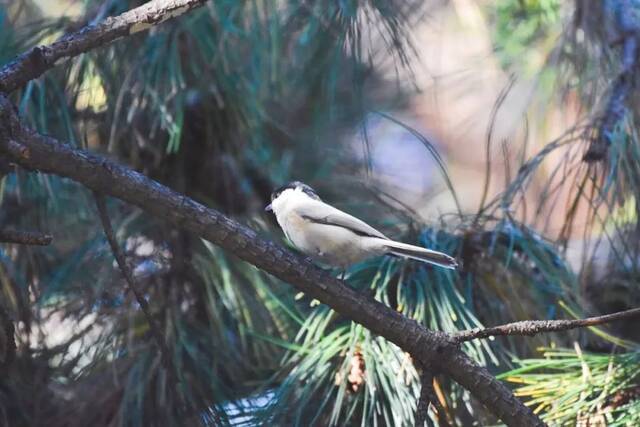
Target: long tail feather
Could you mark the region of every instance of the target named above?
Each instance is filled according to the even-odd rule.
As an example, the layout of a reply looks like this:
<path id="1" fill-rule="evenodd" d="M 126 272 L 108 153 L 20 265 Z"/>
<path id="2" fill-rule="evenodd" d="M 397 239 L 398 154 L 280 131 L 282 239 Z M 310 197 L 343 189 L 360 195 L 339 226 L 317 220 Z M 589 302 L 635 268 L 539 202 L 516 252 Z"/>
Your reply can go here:
<path id="1" fill-rule="evenodd" d="M 385 241 L 385 246 L 391 254 L 424 262 L 450 269 L 455 269 L 458 265 L 457 261 L 449 255 L 443 253 L 412 245 L 393 241 Z"/>

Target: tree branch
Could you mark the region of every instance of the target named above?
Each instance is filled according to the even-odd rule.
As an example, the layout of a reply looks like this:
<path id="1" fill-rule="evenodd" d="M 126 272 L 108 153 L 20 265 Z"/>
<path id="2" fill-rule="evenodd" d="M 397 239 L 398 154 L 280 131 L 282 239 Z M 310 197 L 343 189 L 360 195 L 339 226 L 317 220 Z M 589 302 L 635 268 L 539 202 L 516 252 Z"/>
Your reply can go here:
<path id="1" fill-rule="evenodd" d="M 430 330 L 371 297 L 364 296 L 303 258 L 259 237 L 256 232 L 223 215 L 136 172 L 102 157 L 77 149 L 35 132 L 21 123 L 13 107 L 6 98 L 0 96 L 0 152 L 20 166 L 72 179 L 95 191 L 124 200 L 173 225 L 190 231 L 295 287 L 377 334 L 396 344 L 426 366 L 430 366 L 457 381 L 506 424 L 521 427 L 545 425 L 535 414 L 514 396 L 512 392 L 485 369 L 472 361 L 457 345 L 449 334 Z"/>
<path id="2" fill-rule="evenodd" d="M 0 92 L 9 93 L 13 91 L 52 68 L 61 60 L 72 58 L 80 54 L 109 43 L 119 38 L 146 30 L 167 20 L 178 16 L 192 9 L 203 5 L 207 0 L 154 0 L 115 17 L 110 17 L 98 24 L 90 24 L 75 32 L 66 35 L 50 45 L 34 47 L 0 69 Z"/>
<path id="3" fill-rule="evenodd" d="M 415 420 L 415 427 L 424 427 L 428 417 L 428 410 L 430 405 L 435 406 L 439 427 L 449 427 L 450 425 L 447 419 L 446 413 L 435 392 L 433 384 L 434 378 L 433 372 L 418 364 L 421 369 L 420 376 L 421 386 L 421 390 L 416 411 Z"/>
<path id="4" fill-rule="evenodd" d="M 2 229 L 0 232 L 0 243 L 12 243 L 28 245 L 32 245 L 47 246 L 52 242 L 53 238 L 51 235 L 39 232 L 15 230 L 11 229 Z"/>
<path id="5" fill-rule="evenodd" d="M 415 416 L 415 427 L 424 427 L 428 417 L 428 409 L 433 400 L 432 397 L 434 393 L 430 389 L 433 378 L 431 372 L 427 370 L 423 370 L 420 374 L 421 388 L 420 397 L 419 395 Z"/>
<path id="6" fill-rule="evenodd" d="M 539 333 L 569 330 L 578 328 L 594 326 L 621 320 L 629 319 L 640 317 L 640 308 L 636 308 L 620 312 L 605 315 L 573 320 L 531 320 L 515 322 L 503 325 L 487 328 L 478 328 L 465 331 L 461 331 L 453 335 L 454 340 L 458 343 L 475 339 L 485 338 L 493 336 L 518 335 L 526 335 L 531 336 Z"/>

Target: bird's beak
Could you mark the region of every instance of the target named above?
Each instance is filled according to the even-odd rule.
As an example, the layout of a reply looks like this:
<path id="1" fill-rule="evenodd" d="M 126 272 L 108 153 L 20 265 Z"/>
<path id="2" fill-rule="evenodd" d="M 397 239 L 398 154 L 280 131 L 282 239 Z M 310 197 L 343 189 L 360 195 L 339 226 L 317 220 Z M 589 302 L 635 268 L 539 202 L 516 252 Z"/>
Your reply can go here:
<path id="1" fill-rule="evenodd" d="M 268 205 L 264 208 L 264 211 L 269 212 L 273 210 L 272 207 L 272 205 L 270 204 Z"/>

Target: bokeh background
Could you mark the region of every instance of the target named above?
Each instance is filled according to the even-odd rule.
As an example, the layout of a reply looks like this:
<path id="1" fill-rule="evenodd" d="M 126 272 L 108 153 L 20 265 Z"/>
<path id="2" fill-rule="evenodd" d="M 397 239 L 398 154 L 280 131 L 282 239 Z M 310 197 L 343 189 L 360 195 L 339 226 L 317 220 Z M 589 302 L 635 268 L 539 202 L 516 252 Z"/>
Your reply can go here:
<path id="1" fill-rule="evenodd" d="M 455 272 L 383 257 L 351 267 L 346 277 L 351 286 L 369 290 L 378 299 L 433 329 L 453 331 L 529 319 L 575 318 L 639 306 L 637 196 L 640 182 L 635 75 L 624 68 L 623 45 L 640 30 L 640 1 L 478 0 L 211 0 L 204 7 L 148 31 L 69 60 L 11 96 L 31 126 L 76 146 L 111 157 L 248 225 L 272 239 L 287 245 L 272 216 L 263 213 L 272 189 L 294 178 L 309 183 L 325 200 L 364 219 L 394 238 L 444 251 L 460 259 L 463 267 Z M 14 168 L 2 178 L 0 218 L 3 226 L 51 232 L 55 240 L 48 248 L 2 245 L 0 253 L 0 321 L 16 329 L 0 335 L 0 422 L 10 426 L 291 425 L 412 425 L 420 383 L 411 358 L 395 346 L 196 236 L 173 228 L 124 203 L 109 199 L 109 211 L 118 237 L 170 351 L 170 364 L 163 363 L 147 322 L 116 265 L 101 228 L 92 194 L 74 182 Z M 551 425 L 628 426 L 640 424 L 639 332 L 636 323 L 622 322 L 609 327 L 536 336 L 466 342 L 465 351 L 505 381 Z M 0 0 L 0 65 L 22 51 L 143 3 L 135 0 Z M 433 384 L 451 425 L 492 425 L 497 421 L 464 391 L 443 377 Z"/>

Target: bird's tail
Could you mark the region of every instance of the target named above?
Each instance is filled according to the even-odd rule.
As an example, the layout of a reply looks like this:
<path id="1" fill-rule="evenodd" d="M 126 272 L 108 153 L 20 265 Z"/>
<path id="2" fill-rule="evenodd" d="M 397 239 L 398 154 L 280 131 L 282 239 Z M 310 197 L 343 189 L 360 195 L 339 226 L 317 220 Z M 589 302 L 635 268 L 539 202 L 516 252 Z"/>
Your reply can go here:
<path id="1" fill-rule="evenodd" d="M 384 245 L 387 249 L 389 253 L 402 257 L 416 260 L 436 265 L 450 269 L 455 269 L 458 265 L 457 261 L 450 256 L 441 252 L 430 250 L 425 248 L 389 240 L 385 240 Z"/>

